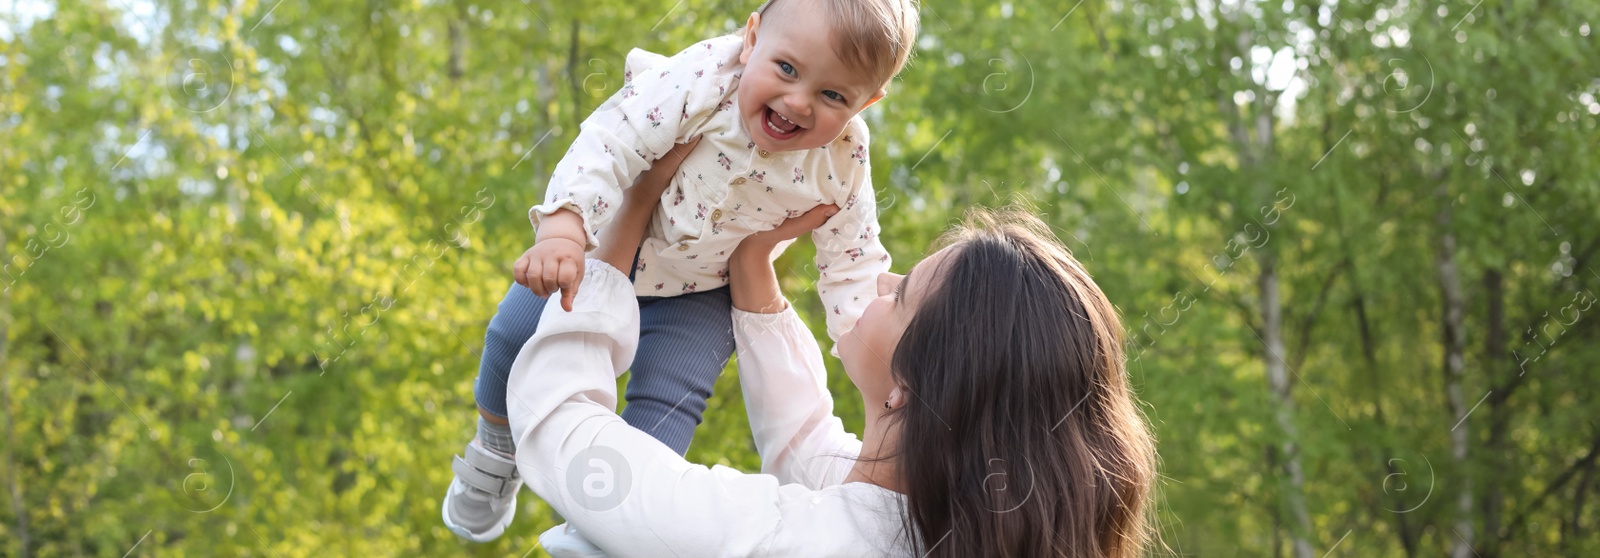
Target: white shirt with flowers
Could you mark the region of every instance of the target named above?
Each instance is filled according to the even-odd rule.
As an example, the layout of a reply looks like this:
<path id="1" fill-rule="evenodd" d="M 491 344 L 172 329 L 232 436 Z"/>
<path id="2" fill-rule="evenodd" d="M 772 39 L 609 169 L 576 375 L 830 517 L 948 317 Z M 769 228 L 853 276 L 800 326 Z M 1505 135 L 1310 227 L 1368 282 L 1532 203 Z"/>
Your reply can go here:
<path id="1" fill-rule="evenodd" d="M 732 34 L 700 42 L 669 58 L 635 48 L 627 57 L 625 86 L 583 122 L 578 137 L 557 165 L 542 204 L 530 209 L 530 219 L 536 229 L 542 217 L 564 208 L 582 216 L 588 237 L 587 251 L 593 249 L 627 186 L 674 145 L 702 135 L 702 142 L 688 155 L 667 190 L 650 224 L 635 271 L 635 291 L 638 296 L 673 296 L 722 287 L 728 283 L 728 256 L 747 235 L 765 231 L 820 204 L 837 204 L 842 210 L 813 233 L 818 291 L 826 309 L 829 336 L 835 340 L 852 326 L 875 294 L 875 276 L 889 269 L 891 258 L 880 242 L 867 150 L 868 129 L 859 115 L 849 121 L 840 137 L 826 146 L 802 151 L 770 152 L 758 149 L 740 121 L 736 91 L 744 66 L 738 61 L 743 39 Z"/>

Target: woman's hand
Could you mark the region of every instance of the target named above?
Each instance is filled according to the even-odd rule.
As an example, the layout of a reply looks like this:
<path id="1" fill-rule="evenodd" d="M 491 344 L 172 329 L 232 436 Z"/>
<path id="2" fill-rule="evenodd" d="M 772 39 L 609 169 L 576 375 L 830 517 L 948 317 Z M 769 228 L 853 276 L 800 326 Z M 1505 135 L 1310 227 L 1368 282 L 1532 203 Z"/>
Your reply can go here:
<path id="1" fill-rule="evenodd" d="M 830 218 L 840 210 L 836 205 L 818 205 L 801 215 L 787 219 L 771 230 L 759 232 L 749 236 L 735 249 L 735 253 L 746 252 L 754 254 L 758 257 L 770 259 L 772 250 L 780 243 L 797 238 L 822 226 Z"/>
<path id="2" fill-rule="evenodd" d="M 729 259 L 730 277 L 730 293 L 734 307 L 743 311 L 755 313 L 778 313 L 789 307 L 783 296 L 771 263 L 771 256 L 777 245 L 820 227 L 840 209 L 834 205 L 819 205 L 801 215 L 786 220 L 774 229 L 750 235 L 734 250 Z"/>
<path id="3" fill-rule="evenodd" d="M 601 236 L 603 240 L 593 256 L 603 261 L 625 274 L 629 274 L 651 217 L 670 183 L 686 157 L 697 145 L 701 138 L 697 137 L 688 142 L 676 145 L 639 176 L 631 187 L 624 189 L 624 197 L 617 214 Z"/>

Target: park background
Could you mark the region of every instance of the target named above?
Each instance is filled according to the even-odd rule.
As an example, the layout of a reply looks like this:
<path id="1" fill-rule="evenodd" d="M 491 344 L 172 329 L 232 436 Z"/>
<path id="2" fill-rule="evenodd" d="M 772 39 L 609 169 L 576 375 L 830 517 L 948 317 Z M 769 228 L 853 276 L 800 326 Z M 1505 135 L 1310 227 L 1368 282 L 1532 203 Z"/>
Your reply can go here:
<path id="1" fill-rule="evenodd" d="M 867 115 L 884 240 L 902 272 L 967 207 L 1030 199 L 1122 311 L 1131 375 L 1159 441 L 1161 476 L 1154 512 L 1164 545 L 1151 556 L 1600 556 L 1600 347 L 1600 154 L 1599 4 L 1593 0 L 1018 1 L 927 1 L 916 58 Z M 633 46 L 667 54 L 741 25 L 755 0 L 60 1 L 0 0 L 0 420 L 0 556 L 542 556 L 535 539 L 553 517 L 528 491 L 513 530 L 491 545 L 464 544 L 443 529 L 438 515 L 452 456 L 473 431 L 471 389 L 485 326 L 508 283 L 508 266 L 533 240 L 526 215 L 585 116 L 622 84 L 622 58 Z M 757 470 L 734 366 L 727 368 L 688 457 L 697 462 Z M 807 244 L 779 261 L 786 291 L 824 340 Z M 829 377 L 848 427 L 859 429 L 862 408 L 833 359 Z M 1002 470 L 995 490 L 1025 490 L 1025 478 Z"/>

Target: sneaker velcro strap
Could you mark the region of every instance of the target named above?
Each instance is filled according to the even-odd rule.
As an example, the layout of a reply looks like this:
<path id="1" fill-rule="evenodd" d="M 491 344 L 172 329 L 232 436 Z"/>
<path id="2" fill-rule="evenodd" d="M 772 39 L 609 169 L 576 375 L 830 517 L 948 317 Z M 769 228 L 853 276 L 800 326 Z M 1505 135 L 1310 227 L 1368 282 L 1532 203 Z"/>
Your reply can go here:
<path id="1" fill-rule="evenodd" d="M 490 455 L 475 446 L 468 446 L 465 458 L 456 455 L 452 466 L 456 475 L 470 486 L 498 497 L 504 497 L 518 488 L 520 479 L 514 462 Z"/>

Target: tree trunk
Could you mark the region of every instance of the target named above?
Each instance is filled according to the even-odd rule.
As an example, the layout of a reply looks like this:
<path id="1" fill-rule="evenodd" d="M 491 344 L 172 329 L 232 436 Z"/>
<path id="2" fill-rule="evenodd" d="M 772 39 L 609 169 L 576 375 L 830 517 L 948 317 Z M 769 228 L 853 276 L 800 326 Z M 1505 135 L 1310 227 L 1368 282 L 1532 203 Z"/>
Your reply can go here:
<path id="1" fill-rule="evenodd" d="M 578 59 L 580 48 L 580 36 L 581 26 L 579 20 L 573 19 L 571 26 L 568 59 L 567 76 L 572 98 L 573 111 L 572 115 L 572 130 L 579 129 L 582 121 L 587 115 L 583 107 L 584 99 L 581 86 L 582 77 L 578 75 L 579 64 Z"/>
<path id="2" fill-rule="evenodd" d="M 1298 451 L 1298 433 L 1293 421 L 1294 407 L 1287 364 L 1285 360 L 1282 332 L 1282 310 L 1274 255 L 1261 256 L 1261 270 L 1258 282 L 1263 316 L 1263 338 L 1267 347 L 1265 358 L 1268 383 L 1276 403 L 1275 417 L 1284 439 L 1281 444 L 1284 470 L 1290 481 L 1283 500 L 1291 516 L 1292 544 L 1295 558 L 1316 558 L 1308 538 L 1311 529 L 1309 514 L 1303 495 L 1304 476 Z"/>
<path id="3" fill-rule="evenodd" d="M 1457 421 L 1451 430 L 1452 456 L 1456 462 L 1461 479 L 1457 493 L 1457 517 L 1453 528 L 1454 533 L 1450 556 L 1454 558 L 1472 558 L 1474 553 L 1472 543 L 1474 536 L 1472 521 L 1473 503 L 1471 475 L 1468 461 L 1469 425 L 1466 418 L 1470 411 L 1464 397 L 1462 383 L 1465 365 L 1464 303 L 1455 259 L 1456 241 L 1452 228 L 1452 213 L 1448 187 L 1441 184 L 1439 191 L 1439 209 L 1435 219 L 1441 233 L 1436 264 L 1436 268 L 1443 296 L 1443 330 L 1445 389 L 1452 418 Z"/>
<path id="4" fill-rule="evenodd" d="M 1283 558 L 1283 542 L 1282 538 L 1283 528 L 1283 520 L 1281 511 L 1274 506 L 1269 506 L 1268 510 L 1272 518 L 1272 558 Z M 1269 476 L 1274 475 L 1279 466 L 1276 453 L 1278 449 L 1270 443 L 1266 445 L 1265 452 L 1267 471 Z"/>
<path id="5" fill-rule="evenodd" d="M 453 80 L 458 80 L 464 76 L 464 52 L 466 47 L 465 29 L 465 22 L 460 18 L 450 20 L 448 24 L 449 55 L 448 60 L 448 76 Z"/>
<path id="6" fill-rule="evenodd" d="M 1379 429 L 1387 428 L 1387 423 L 1382 402 L 1383 389 L 1382 382 L 1382 374 L 1379 370 L 1373 331 L 1365 307 L 1364 295 L 1358 295 L 1353 303 L 1357 318 L 1363 357 L 1368 369 L 1369 377 L 1369 384 L 1373 391 L 1374 421 Z M 1392 510 L 1387 510 L 1395 516 L 1399 538 L 1407 558 L 1416 556 L 1417 548 L 1417 537 L 1408 520 L 1409 514 L 1399 496 L 1396 496 L 1396 507 Z M 1395 465 L 1393 460 L 1385 457 L 1385 480 L 1391 475 L 1402 473 Z M 1384 447 L 1385 456 L 1392 455 L 1392 448 Z M 1352 272 L 1353 277 L 1360 274 Z"/>
<path id="7" fill-rule="evenodd" d="M 1258 289 L 1263 317 L 1262 340 L 1266 343 L 1265 361 L 1269 387 L 1276 402 L 1275 417 L 1283 437 L 1281 442 L 1282 466 L 1289 483 L 1283 490 L 1283 508 L 1290 514 L 1287 523 L 1291 532 L 1292 555 L 1296 558 L 1315 558 L 1309 538 L 1311 532 L 1310 519 L 1303 492 L 1304 476 L 1298 449 L 1298 432 L 1293 422 L 1295 412 L 1283 339 L 1283 319 L 1275 255 L 1269 252 L 1258 252 L 1260 271 Z M 1240 159 L 1241 171 L 1272 159 L 1275 148 L 1273 112 L 1277 97 L 1268 94 L 1264 87 L 1258 86 L 1254 88 L 1258 100 L 1252 116 L 1255 137 L 1252 143 L 1248 129 L 1253 127 L 1239 111 L 1238 106 L 1226 97 L 1219 97 L 1220 106 L 1229 119 L 1229 131 Z M 1242 25 L 1235 37 L 1236 54 L 1248 58 L 1253 42 L 1253 36 L 1248 25 Z M 1271 199 L 1269 184 L 1257 183 L 1257 199 Z"/>
<path id="8" fill-rule="evenodd" d="M 1512 471 L 1507 437 L 1511 413 L 1508 403 L 1511 390 L 1506 388 L 1519 380 L 1514 376 L 1518 368 L 1514 359 L 1506 359 L 1507 334 L 1504 322 L 1504 294 L 1503 277 L 1498 269 L 1489 269 L 1485 273 L 1483 282 L 1487 299 L 1487 317 L 1484 360 L 1491 375 L 1498 373 L 1500 362 L 1509 362 L 1512 376 L 1504 382 L 1495 382 L 1496 386 L 1503 387 L 1488 397 L 1489 435 L 1485 453 L 1491 471 Z M 1486 545 L 1481 554 L 1482 558 L 1496 558 L 1500 546 L 1494 543 L 1494 535 L 1500 531 L 1503 492 L 1500 476 L 1491 474 L 1484 479 L 1484 495 L 1480 505 L 1483 516 Z"/>
<path id="9" fill-rule="evenodd" d="M 1588 532 L 1583 529 L 1582 521 L 1584 514 L 1586 496 L 1594 478 L 1596 469 L 1591 462 L 1591 466 L 1587 467 L 1583 476 L 1574 492 L 1572 511 L 1567 526 L 1563 531 L 1563 538 L 1571 541 L 1575 544 L 1582 539 L 1583 535 Z"/>

